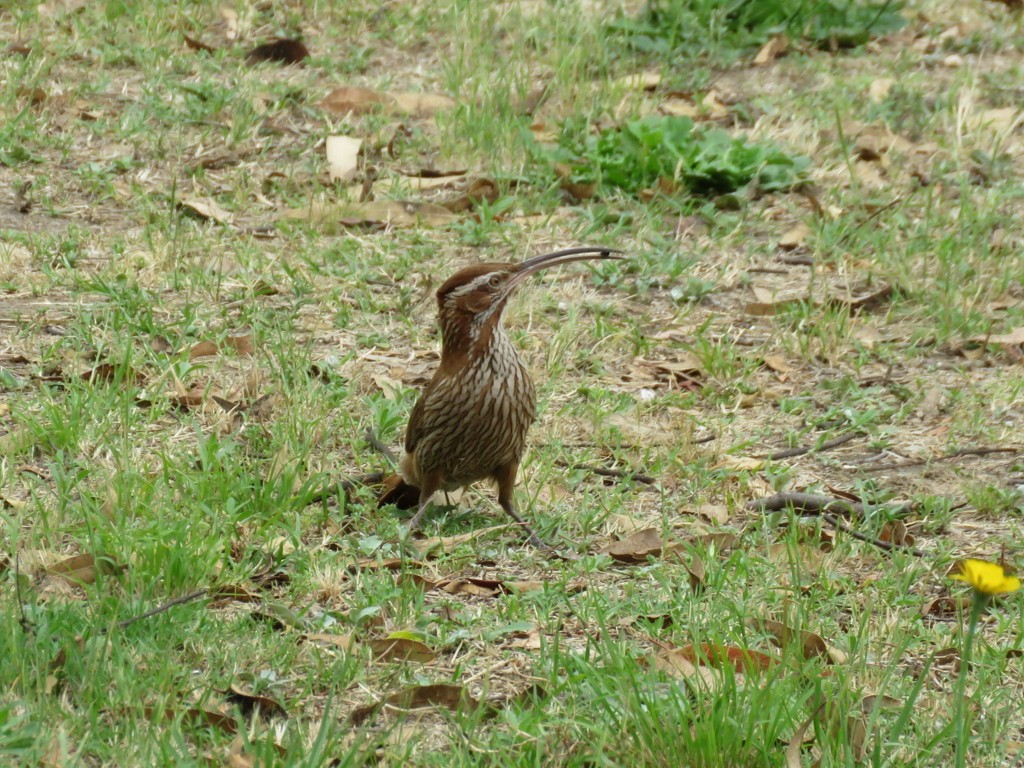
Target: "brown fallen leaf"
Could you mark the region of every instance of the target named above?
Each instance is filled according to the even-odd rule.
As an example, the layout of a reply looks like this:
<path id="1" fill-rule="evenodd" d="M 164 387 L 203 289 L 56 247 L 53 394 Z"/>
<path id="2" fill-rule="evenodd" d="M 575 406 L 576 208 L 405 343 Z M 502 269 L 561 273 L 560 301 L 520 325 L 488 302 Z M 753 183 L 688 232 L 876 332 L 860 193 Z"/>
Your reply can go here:
<path id="1" fill-rule="evenodd" d="M 789 45 L 788 37 L 784 34 L 779 34 L 772 37 L 765 43 L 754 57 L 753 62 L 754 66 L 764 66 L 771 63 L 776 59 L 782 56 L 788 51 Z"/>
<path id="2" fill-rule="evenodd" d="M 257 693 L 239 683 L 232 683 L 227 691 L 223 691 L 228 701 L 237 705 L 244 715 L 249 716 L 256 714 L 266 717 L 288 716 L 283 706 L 271 697 Z"/>
<path id="3" fill-rule="evenodd" d="M 383 109 L 390 101 L 389 95 L 369 89 L 355 86 L 343 86 L 332 90 L 319 105 L 326 110 L 340 114 L 352 113 L 358 115 Z"/>
<path id="4" fill-rule="evenodd" d="M 819 635 L 805 630 L 796 631 L 781 622 L 753 617 L 747 619 L 745 624 L 756 630 L 765 632 L 773 637 L 777 645 L 783 649 L 797 644 L 804 659 L 822 658 L 829 663 L 842 664 L 846 662 L 848 656 L 844 652 L 827 644 Z"/>
<path id="5" fill-rule="evenodd" d="M 344 204 L 325 204 L 317 203 L 301 208 L 286 211 L 281 218 L 306 221 L 328 232 L 336 228 L 366 227 L 372 229 L 384 229 L 388 227 L 443 227 L 459 218 L 443 206 L 424 202 L 383 200 Z"/>
<path id="6" fill-rule="evenodd" d="M 829 299 L 830 303 L 845 306 L 854 311 L 859 311 L 873 308 L 888 300 L 896 293 L 893 285 L 884 284 L 879 287 L 869 289 L 865 292 L 855 293 L 852 288 L 842 293 L 833 294 Z"/>
<path id="7" fill-rule="evenodd" d="M 110 363 L 103 363 L 88 371 L 84 372 L 81 376 L 82 379 L 90 383 L 103 383 L 107 384 L 114 383 L 121 369 Z M 125 384 L 138 386 L 142 386 L 146 383 L 146 379 L 145 375 L 132 369 L 123 370 L 123 380 Z"/>
<path id="8" fill-rule="evenodd" d="M 478 529 L 467 533 L 449 537 L 432 537 L 422 540 L 412 541 L 413 546 L 421 556 L 434 556 L 434 551 L 439 550 L 443 553 L 463 544 L 472 542 L 497 532 L 520 527 L 514 523 L 510 523 Z"/>
<path id="9" fill-rule="evenodd" d="M 824 703 L 822 707 L 800 725 L 788 742 L 785 754 L 785 768 L 803 768 L 801 757 L 804 746 L 813 742 L 814 738 L 813 732 L 808 735 L 808 731 L 811 725 L 815 723 L 820 712 L 824 707 Z"/>
<path id="10" fill-rule="evenodd" d="M 68 584 L 77 586 L 94 583 L 99 575 L 116 575 L 125 569 L 108 558 L 101 558 L 97 561 L 93 554 L 83 553 L 63 560 L 47 568 L 46 573 L 57 576 Z"/>
<path id="11" fill-rule="evenodd" d="M 181 720 L 193 724 L 205 725 L 229 734 L 237 733 L 237 725 L 234 718 L 222 712 L 195 708 L 188 708 L 180 713 Z M 153 723 L 163 721 L 172 722 L 178 720 L 179 712 L 171 708 L 159 709 L 148 706 L 143 709 L 146 719 Z"/>
<path id="12" fill-rule="evenodd" d="M 241 356 L 250 356 L 254 355 L 253 336 L 250 334 L 235 336 L 229 336 L 224 339 L 224 347 L 231 349 L 237 354 Z"/>
<path id="13" fill-rule="evenodd" d="M 350 634 L 342 635 L 337 635 L 325 633 L 314 633 L 301 636 L 303 640 L 320 646 L 335 648 L 344 652 L 348 652 L 355 646 L 356 642 L 354 636 Z"/>
<path id="14" fill-rule="evenodd" d="M 802 245 L 812 233 L 810 227 L 802 222 L 800 222 L 784 233 L 778 242 L 778 247 L 783 250 L 789 251 L 793 250 Z"/>
<path id="15" fill-rule="evenodd" d="M 776 657 L 757 651 L 730 646 L 724 646 L 704 643 L 699 646 L 689 645 L 677 649 L 677 653 L 694 664 L 701 664 L 719 667 L 728 666 L 733 668 L 737 672 L 748 674 L 755 671 L 760 672 L 766 671 L 779 664 L 781 660 Z"/>
<path id="16" fill-rule="evenodd" d="M 414 117 L 429 117 L 441 111 L 448 110 L 455 106 L 455 102 L 448 97 L 436 94 L 403 92 L 391 93 L 374 91 L 370 89 L 353 86 L 342 86 L 331 91 L 320 104 L 322 108 L 337 114 L 353 114 L 358 115 L 380 111 L 410 115 Z"/>
<path id="17" fill-rule="evenodd" d="M 664 649 L 655 654 L 652 661 L 654 668 L 691 683 L 699 690 L 703 692 L 717 692 L 722 690 L 726 678 L 720 669 L 697 664 L 690 657 L 688 649 Z M 734 679 L 739 675 L 733 675 Z M 736 680 L 737 686 L 740 681 Z"/>
<path id="18" fill-rule="evenodd" d="M 189 353 L 189 359 L 194 360 L 201 357 L 206 357 L 218 355 L 220 350 L 217 344 L 211 341 L 205 340 L 199 342 L 192 347 Z"/>
<path id="19" fill-rule="evenodd" d="M 973 600 L 969 596 L 957 597 L 949 595 L 943 595 L 926 601 L 921 607 L 920 612 L 923 617 L 929 618 L 939 621 L 956 621 L 969 612 Z"/>
<path id="20" fill-rule="evenodd" d="M 479 177 L 470 180 L 462 193 L 454 199 L 443 202 L 442 206 L 453 213 L 460 213 L 475 207 L 482 201 L 493 202 L 498 199 L 500 193 L 497 183 L 492 179 L 485 177 Z"/>
<path id="21" fill-rule="evenodd" d="M 415 117 L 430 117 L 440 112 L 449 110 L 455 106 L 456 102 L 452 99 L 444 95 L 416 92 L 394 92 L 390 94 L 395 106 L 395 111 Z"/>
<path id="22" fill-rule="evenodd" d="M 1018 326 L 1007 333 L 1001 334 L 982 334 L 973 336 L 969 339 L 975 342 L 1002 345 L 1020 346 L 1024 345 L 1024 326 Z"/>
<path id="23" fill-rule="evenodd" d="M 868 94 L 870 99 L 873 103 L 881 103 L 889 94 L 895 84 L 894 78 L 887 77 L 884 77 L 873 80 L 869 86 Z"/>
<path id="24" fill-rule="evenodd" d="M 408 710 L 429 707 L 442 707 L 456 712 L 462 710 L 476 711 L 481 705 L 462 686 L 443 684 L 413 686 L 393 694 L 371 705 L 355 708 L 348 718 L 352 725 L 360 725 L 386 707 Z"/>
<path id="25" fill-rule="evenodd" d="M 660 556 L 665 546 L 658 528 L 647 528 L 631 535 L 624 539 L 613 542 L 598 551 L 602 554 L 607 554 L 617 561 L 627 563 L 645 563 L 649 557 L 656 557 Z"/>
<path id="26" fill-rule="evenodd" d="M 228 224 L 231 222 L 232 214 L 220 207 L 218 203 L 211 198 L 195 198 L 188 197 L 179 199 L 178 206 L 200 219 L 213 221 L 220 224 Z"/>
<path id="27" fill-rule="evenodd" d="M 275 62 L 287 65 L 300 64 L 311 55 L 306 46 L 299 39 L 276 38 L 269 42 L 256 46 L 247 53 L 246 60 L 249 65 L 253 65 L 263 62 Z"/>
<path id="28" fill-rule="evenodd" d="M 422 642 L 406 638 L 380 638 L 366 640 L 362 642 L 373 651 L 375 659 L 383 661 L 412 661 L 422 663 L 428 663 L 436 658 L 437 654 Z"/>
<path id="29" fill-rule="evenodd" d="M 0 435 L 0 456 L 5 456 L 10 457 L 22 453 L 27 452 L 35 447 L 38 441 L 38 437 L 33 431 L 21 426 L 14 426 L 9 431 L 4 434 Z"/>
<path id="30" fill-rule="evenodd" d="M 782 355 L 769 354 L 763 356 L 762 360 L 765 366 L 770 370 L 777 373 L 784 374 L 793 370 L 793 368 Z"/>

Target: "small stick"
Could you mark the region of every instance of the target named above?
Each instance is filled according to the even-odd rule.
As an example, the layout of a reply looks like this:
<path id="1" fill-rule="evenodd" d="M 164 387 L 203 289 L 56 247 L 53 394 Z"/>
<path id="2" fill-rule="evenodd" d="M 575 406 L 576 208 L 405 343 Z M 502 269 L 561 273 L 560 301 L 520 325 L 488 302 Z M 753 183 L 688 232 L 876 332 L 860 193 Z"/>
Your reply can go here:
<path id="1" fill-rule="evenodd" d="M 912 458 L 901 461 L 860 468 L 864 472 L 875 472 L 927 464 L 930 461 L 942 461 L 971 456 L 982 456 L 1003 453 L 1019 453 L 1024 449 L 1017 447 L 982 447 L 971 449 L 960 449 L 951 453 L 929 458 Z"/>
<path id="2" fill-rule="evenodd" d="M 891 543 L 867 535 L 859 532 L 852 528 L 832 514 L 827 512 L 822 513 L 823 518 L 835 528 L 859 540 L 873 545 L 887 551 L 899 551 L 904 552 L 918 558 L 924 558 L 928 556 L 926 552 L 909 546 L 898 546 Z"/>
<path id="3" fill-rule="evenodd" d="M 799 512 L 820 513 L 825 520 L 835 528 L 859 540 L 876 546 L 886 551 L 899 550 L 920 558 L 928 557 L 927 553 L 912 547 L 898 546 L 859 532 L 838 518 L 836 514 L 862 515 L 867 507 L 862 503 L 822 495 L 792 492 L 785 492 L 769 497 L 748 502 L 746 508 L 755 511 L 780 511 L 785 508 L 790 507 Z"/>
<path id="4" fill-rule="evenodd" d="M 745 505 L 748 510 L 766 512 L 776 512 L 791 507 L 796 511 L 807 514 L 819 514 L 827 512 L 836 512 L 847 515 L 855 516 L 864 514 L 865 509 L 863 504 L 843 499 L 816 494 L 797 492 L 782 492 L 766 498 L 752 500 Z"/>
<path id="5" fill-rule="evenodd" d="M 124 629 L 132 624 L 147 618 L 157 615 L 166 611 L 173 607 L 200 599 L 208 594 L 209 590 L 205 588 L 172 600 L 142 614 L 121 621 L 117 624 L 120 629 Z M 100 634 L 105 634 L 105 630 L 101 630 Z"/>
<path id="6" fill-rule="evenodd" d="M 369 445 L 388 459 L 394 465 L 399 464 L 398 459 L 394 452 L 385 444 L 380 440 L 372 429 L 367 430 L 364 438 Z"/>
<path id="7" fill-rule="evenodd" d="M 856 432 L 850 432 L 815 446 L 806 446 L 780 450 L 769 455 L 756 457 L 771 460 L 777 460 L 801 456 L 810 453 L 818 453 L 833 449 L 853 440 L 860 434 Z"/>
<path id="8" fill-rule="evenodd" d="M 656 479 L 648 475 L 637 473 L 630 471 L 617 470 L 600 466 L 583 464 L 572 464 L 562 461 L 556 461 L 556 466 L 564 468 L 586 471 L 590 472 L 599 476 L 621 479 L 630 479 L 648 485 L 656 484 Z"/>

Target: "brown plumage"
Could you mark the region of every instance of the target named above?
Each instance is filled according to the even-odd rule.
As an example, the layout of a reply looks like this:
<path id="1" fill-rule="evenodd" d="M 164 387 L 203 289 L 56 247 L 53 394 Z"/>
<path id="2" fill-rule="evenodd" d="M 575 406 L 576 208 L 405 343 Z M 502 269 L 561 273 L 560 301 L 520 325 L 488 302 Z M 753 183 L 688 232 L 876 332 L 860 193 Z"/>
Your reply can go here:
<path id="1" fill-rule="evenodd" d="M 497 483 L 499 505 L 529 532 L 531 543 L 543 545 L 514 507 L 513 490 L 528 431 L 536 416 L 536 392 L 524 364 L 505 332 L 501 322 L 509 299 L 517 287 L 531 275 L 543 269 L 582 260 L 618 258 L 614 249 L 582 247 L 541 255 L 519 263 L 486 263 L 467 267 L 449 278 L 437 292 L 439 326 L 442 337 L 441 363 L 432 380 L 426 385 L 413 409 L 405 437 L 405 454 L 399 465 L 403 481 L 419 489 L 419 506 L 409 528 L 416 529 L 435 491 L 453 490 L 490 477 Z"/>

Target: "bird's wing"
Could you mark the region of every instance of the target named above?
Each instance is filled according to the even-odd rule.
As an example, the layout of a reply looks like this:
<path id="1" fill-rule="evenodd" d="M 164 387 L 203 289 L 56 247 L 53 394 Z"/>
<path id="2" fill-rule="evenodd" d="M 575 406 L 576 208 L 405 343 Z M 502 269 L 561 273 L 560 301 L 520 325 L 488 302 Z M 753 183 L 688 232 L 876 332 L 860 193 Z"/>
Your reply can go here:
<path id="1" fill-rule="evenodd" d="M 414 406 L 410 415 L 405 437 L 405 450 L 407 454 L 412 454 L 420 438 L 424 433 L 423 415 L 425 406 L 423 406 L 431 391 L 433 382 L 430 382 L 422 392 Z"/>

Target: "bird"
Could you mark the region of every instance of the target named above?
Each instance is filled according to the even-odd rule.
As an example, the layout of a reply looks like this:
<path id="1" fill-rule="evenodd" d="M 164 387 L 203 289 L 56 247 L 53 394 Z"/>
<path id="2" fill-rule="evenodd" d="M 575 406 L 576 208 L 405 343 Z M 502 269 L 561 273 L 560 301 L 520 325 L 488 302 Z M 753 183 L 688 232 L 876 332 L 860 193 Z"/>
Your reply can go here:
<path id="1" fill-rule="evenodd" d="M 405 435 L 404 453 L 398 465 L 402 484 L 418 490 L 418 508 L 408 525 L 409 532 L 417 530 L 435 492 L 460 489 L 489 478 L 496 483 L 498 502 L 502 509 L 528 533 L 530 543 L 540 548 L 548 548 L 514 507 L 513 491 L 528 432 L 536 417 L 536 391 L 525 364 L 503 328 L 503 317 L 511 297 L 529 277 L 545 269 L 580 261 L 623 258 L 623 252 L 612 248 L 581 246 L 535 256 L 520 262 L 487 262 L 465 267 L 446 280 L 436 292 L 438 321 L 442 345 L 440 366 L 422 390 L 412 410 Z"/>

